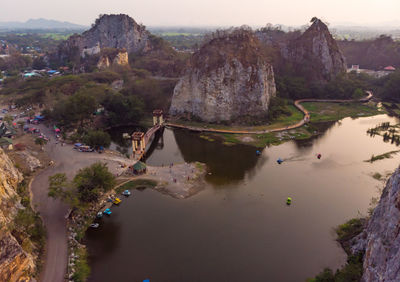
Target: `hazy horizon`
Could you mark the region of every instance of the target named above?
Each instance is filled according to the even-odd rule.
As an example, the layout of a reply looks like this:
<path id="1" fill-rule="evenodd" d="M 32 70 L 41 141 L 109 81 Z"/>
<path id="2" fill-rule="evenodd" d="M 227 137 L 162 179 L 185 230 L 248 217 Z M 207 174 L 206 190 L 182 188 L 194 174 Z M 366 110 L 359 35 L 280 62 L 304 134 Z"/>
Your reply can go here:
<path id="1" fill-rule="evenodd" d="M 142 23 L 147 26 L 237 26 L 245 24 L 252 26 L 263 26 L 268 23 L 292 26 L 300 26 L 308 23 L 313 16 L 317 16 L 325 21 L 334 25 L 383 26 L 400 26 L 400 21 L 398 17 L 398 11 L 400 11 L 400 0 L 337 0 L 333 1 L 307 0 L 301 1 L 279 0 L 248 0 L 244 5 L 242 1 L 230 0 L 214 1 L 210 0 L 194 1 L 183 1 L 179 0 L 161 1 L 113 0 L 111 6 L 109 1 L 101 0 L 88 0 L 83 2 L 76 0 L 55 3 L 54 0 L 41 0 L 40 3 L 24 0 L 20 0 L 4 4 L 0 16 L 0 22 L 11 21 L 25 22 L 30 19 L 42 18 L 68 22 L 88 26 L 92 24 L 99 14 L 115 14 L 124 13 L 134 18 L 138 23 Z"/>

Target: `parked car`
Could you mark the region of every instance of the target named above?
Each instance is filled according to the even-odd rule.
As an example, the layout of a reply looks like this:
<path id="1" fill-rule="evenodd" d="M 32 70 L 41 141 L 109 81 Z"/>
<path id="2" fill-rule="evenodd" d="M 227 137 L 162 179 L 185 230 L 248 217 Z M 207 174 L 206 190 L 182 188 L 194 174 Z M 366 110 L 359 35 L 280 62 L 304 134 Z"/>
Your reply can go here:
<path id="1" fill-rule="evenodd" d="M 78 150 L 81 152 L 92 152 L 95 150 L 89 146 L 80 146 Z"/>

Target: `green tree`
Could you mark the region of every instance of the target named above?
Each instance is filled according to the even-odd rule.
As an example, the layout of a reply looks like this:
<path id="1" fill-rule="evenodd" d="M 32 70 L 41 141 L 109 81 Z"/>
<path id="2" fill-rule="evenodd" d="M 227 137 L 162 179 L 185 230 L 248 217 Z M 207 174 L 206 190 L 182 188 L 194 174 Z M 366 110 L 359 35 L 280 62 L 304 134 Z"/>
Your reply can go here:
<path id="1" fill-rule="evenodd" d="M 101 147 L 109 147 L 111 143 L 111 139 L 110 135 L 106 132 L 98 130 L 99 131 L 91 130 L 84 136 L 83 141 L 86 144 L 96 149 L 98 149 Z"/>
<path id="2" fill-rule="evenodd" d="M 83 122 L 91 118 L 93 113 L 97 107 L 97 103 L 94 97 L 83 93 L 78 93 L 70 97 L 65 100 L 60 100 L 56 105 L 51 115 L 53 119 L 63 126 L 68 126 L 79 123 L 82 127 Z"/>
<path id="3" fill-rule="evenodd" d="M 364 95 L 365 97 L 364 90 L 363 92 L 361 88 L 356 88 L 353 93 L 352 98 L 355 99 L 359 99 L 363 97 Z"/>
<path id="4" fill-rule="evenodd" d="M 129 124 L 138 123 L 143 114 L 144 105 L 143 101 L 139 98 L 135 96 L 125 96 L 121 94 L 116 94 L 108 96 L 103 102 L 103 105 L 106 111 L 106 116 L 107 122 L 109 126 L 114 126 L 124 124 Z M 125 117 L 122 120 L 121 117 Z"/>
<path id="5" fill-rule="evenodd" d="M 78 174 L 74 178 L 73 183 L 77 190 L 78 196 L 81 202 L 92 202 L 97 200 L 101 192 L 105 192 L 110 190 L 115 184 L 115 178 L 112 173 L 110 173 L 108 169 L 107 164 L 98 162 L 89 167 L 79 170 Z"/>

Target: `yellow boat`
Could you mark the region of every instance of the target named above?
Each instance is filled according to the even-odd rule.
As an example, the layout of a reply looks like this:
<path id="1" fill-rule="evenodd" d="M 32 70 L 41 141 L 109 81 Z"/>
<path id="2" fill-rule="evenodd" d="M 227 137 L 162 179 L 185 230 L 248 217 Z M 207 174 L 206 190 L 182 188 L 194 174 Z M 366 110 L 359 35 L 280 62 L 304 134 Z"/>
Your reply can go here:
<path id="1" fill-rule="evenodd" d="M 122 201 L 118 198 L 115 198 L 113 202 L 114 204 L 118 204 Z"/>

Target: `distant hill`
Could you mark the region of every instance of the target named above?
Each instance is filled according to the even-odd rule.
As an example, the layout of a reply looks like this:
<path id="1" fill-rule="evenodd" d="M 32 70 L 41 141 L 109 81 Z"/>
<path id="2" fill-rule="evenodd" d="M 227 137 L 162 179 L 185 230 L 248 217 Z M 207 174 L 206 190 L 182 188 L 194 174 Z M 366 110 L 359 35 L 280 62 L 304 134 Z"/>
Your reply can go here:
<path id="1" fill-rule="evenodd" d="M 87 27 L 85 26 L 72 23 L 68 22 L 64 22 L 55 20 L 50 20 L 41 18 L 39 19 L 29 19 L 28 21 L 24 22 L 0 22 L 0 29 L 55 29 L 86 29 Z"/>

